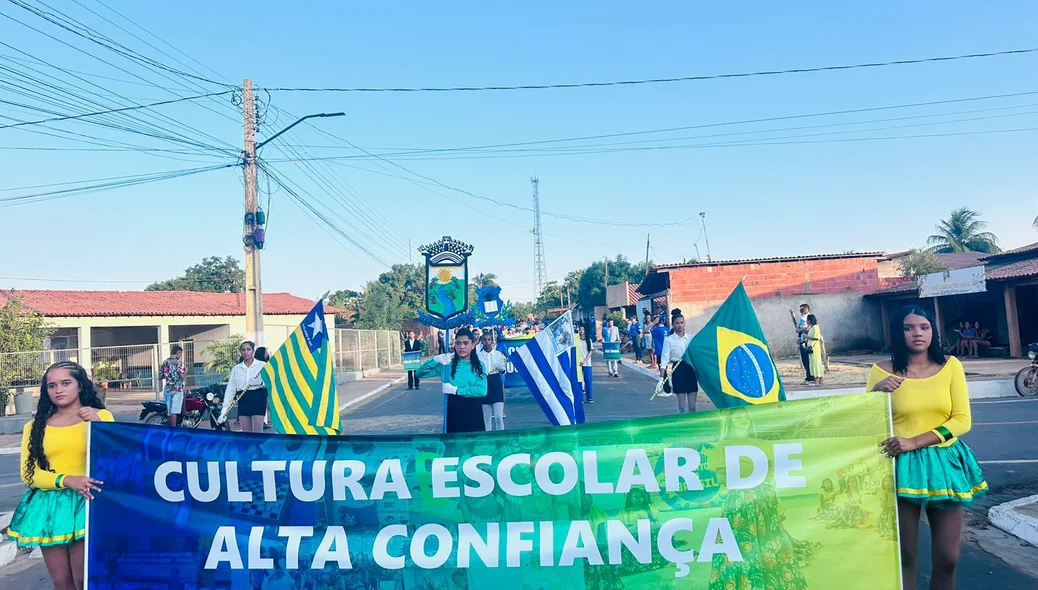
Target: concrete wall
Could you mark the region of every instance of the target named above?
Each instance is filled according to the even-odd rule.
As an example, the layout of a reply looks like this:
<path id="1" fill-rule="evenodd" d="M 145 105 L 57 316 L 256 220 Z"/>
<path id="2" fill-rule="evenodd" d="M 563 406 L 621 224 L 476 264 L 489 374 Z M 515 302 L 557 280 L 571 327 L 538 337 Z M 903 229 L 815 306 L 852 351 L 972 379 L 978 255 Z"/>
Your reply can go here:
<path id="1" fill-rule="evenodd" d="M 609 309 L 621 308 L 630 305 L 629 298 L 629 285 L 626 281 L 622 283 L 607 286 L 606 291 L 606 302 Z"/>
<path id="2" fill-rule="evenodd" d="M 818 318 L 829 353 L 855 349 L 881 349 L 883 344 L 882 321 L 878 304 L 863 297 L 860 293 L 842 293 L 753 298 L 752 303 L 770 348 L 776 357 L 791 357 L 797 355 L 797 340 L 789 310 L 797 314 L 799 305 L 805 302 L 812 306 L 812 311 Z M 703 327 L 722 303 L 723 299 L 707 302 L 677 301 L 672 297 L 672 306 L 681 310 L 686 320 L 687 330 L 694 333 Z"/>

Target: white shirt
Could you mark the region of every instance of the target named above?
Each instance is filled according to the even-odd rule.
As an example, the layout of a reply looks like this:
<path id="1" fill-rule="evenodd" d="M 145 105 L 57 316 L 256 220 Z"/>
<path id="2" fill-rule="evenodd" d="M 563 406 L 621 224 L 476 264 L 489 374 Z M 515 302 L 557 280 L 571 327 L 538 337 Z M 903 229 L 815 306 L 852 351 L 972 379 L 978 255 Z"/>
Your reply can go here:
<path id="1" fill-rule="evenodd" d="M 610 342 L 620 342 L 619 329 L 616 325 L 611 327 L 607 327 L 606 332 L 606 337 L 603 341 Z"/>
<path id="2" fill-rule="evenodd" d="M 585 367 L 592 367 L 592 354 L 593 346 L 591 338 L 588 338 L 580 341 L 581 345 L 580 352 L 583 356 L 581 360 L 581 365 Z"/>
<path id="3" fill-rule="evenodd" d="M 505 372 L 507 360 L 503 353 L 495 349 L 487 353 L 481 345 L 476 352 L 479 359 L 483 364 L 487 375 Z"/>
<path id="4" fill-rule="evenodd" d="M 661 368 L 672 362 L 679 361 L 683 359 L 685 352 L 693 336 L 687 332 L 683 337 L 679 336 L 675 333 L 670 334 L 664 341 L 660 364 Z"/>
<path id="5" fill-rule="evenodd" d="M 236 392 L 243 390 L 259 389 L 265 386 L 260 374 L 266 363 L 265 362 L 254 359 L 251 365 L 247 367 L 244 362 L 238 364 L 233 367 L 226 387 L 222 404 L 222 409 L 225 413 Z"/>

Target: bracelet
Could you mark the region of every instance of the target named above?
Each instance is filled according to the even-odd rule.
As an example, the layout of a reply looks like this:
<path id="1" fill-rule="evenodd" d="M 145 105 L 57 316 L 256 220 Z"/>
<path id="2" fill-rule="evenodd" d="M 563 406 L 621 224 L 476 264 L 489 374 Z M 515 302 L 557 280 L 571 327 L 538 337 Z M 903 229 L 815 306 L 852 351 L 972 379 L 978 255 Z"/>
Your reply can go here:
<path id="1" fill-rule="evenodd" d="M 66 476 L 62 474 L 63 475 L 58 475 L 55 481 L 55 484 L 57 488 L 64 488 L 63 483 Z"/>

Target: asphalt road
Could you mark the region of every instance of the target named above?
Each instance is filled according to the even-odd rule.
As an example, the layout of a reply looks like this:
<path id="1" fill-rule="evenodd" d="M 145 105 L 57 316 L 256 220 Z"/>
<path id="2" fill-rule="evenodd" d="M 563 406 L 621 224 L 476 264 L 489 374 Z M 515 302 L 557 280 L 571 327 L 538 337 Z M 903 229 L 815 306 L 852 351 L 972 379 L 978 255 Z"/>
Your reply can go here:
<path id="1" fill-rule="evenodd" d="M 981 463 L 992 492 L 973 508 L 967 520 L 974 526 L 984 526 L 988 507 L 1016 498 L 1038 493 L 1038 400 L 1004 399 L 975 401 L 972 405 L 974 427 L 965 438 Z M 345 432 L 357 434 L 436 433 L 441 429 L 441 398 L 438 382 L 428 382 L 418 391 L 407 391 L 404 385 L 395 386 L 350 410 L 343 418 L 342 427 Z M 670 414 L 677 408 L 674 398 L 649 400 L 655 380 L 623 368 L 620 378 L 609 378 L 600 367 L 594 375 L 595 404 L 586 406 L 587 421 L 594 422 Z M 1002 590 L 1032 590 L 1038 586 L 1038 580 L 1014 569 L 970 540 L 968 531 L 959 566 L 958 588 L 998 588 Z M 0 571 L 0 587 L 32 590 L 50 587 L 43 563 L 22 561 Z M 514 391 L 506 396 L 506 428 L 513 429 L 544 426 L 546 422 L 542 412 L 530 396 Z M 18 456 L 0 454 L 0 512 L 13 510 L 24 490 L 17 475 Z M 921 534 L 919 588 L 926 588 L 929 582 L 929 533 L 925 526 Z M 713 409 L 705 397 L 701 397 L 698 409 Z"/>

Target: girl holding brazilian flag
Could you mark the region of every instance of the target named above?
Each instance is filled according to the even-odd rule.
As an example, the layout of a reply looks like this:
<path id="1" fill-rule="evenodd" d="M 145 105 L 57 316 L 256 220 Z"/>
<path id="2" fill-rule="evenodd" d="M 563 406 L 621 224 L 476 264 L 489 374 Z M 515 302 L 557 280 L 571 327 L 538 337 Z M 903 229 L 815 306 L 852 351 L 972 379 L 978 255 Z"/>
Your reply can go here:
<path id="1" fill-rule="evenodd" d="M 961 363 L 954 357 L 944 356 L 938 332 L 929 312 L 917 306 L 906 307 L 891 318 L 891 360 L 876 364 L 871 369 L 865 391 L 889 392 L 894 436 L 880 443 L 882 452 L 895 460 L 903 587 L 915 589 L 920 514 L 925 510 L 931 527 L 933 562 L 931 588 L 950 589 L 955 588 L 955 571 L 963 523 L 963 508 L 986 493 L 988 487 L 971 449 L 958 438 L 970 430 L 971 420 L 966 378 Z M 727 408 L 786 400 L 785 392 L 746 291 L 741 282 L 702 330 L 690 341 L 683 360 L 694 366 L 705 391 L 717 408 Z M 746 541 L 764 541 L 748 531 L 736 531 L 741 544 Z M 804 582 L 782 587 L 806 587 L 806 581 L 794 571 L 792 579 Z M 727 574 L 759 577 L 767 572 L 732 572 Z M 795 555 L 809 549 L 792 540 Z M 733 578 L 728 575 L 720 575 L 718 581 Z"/>

